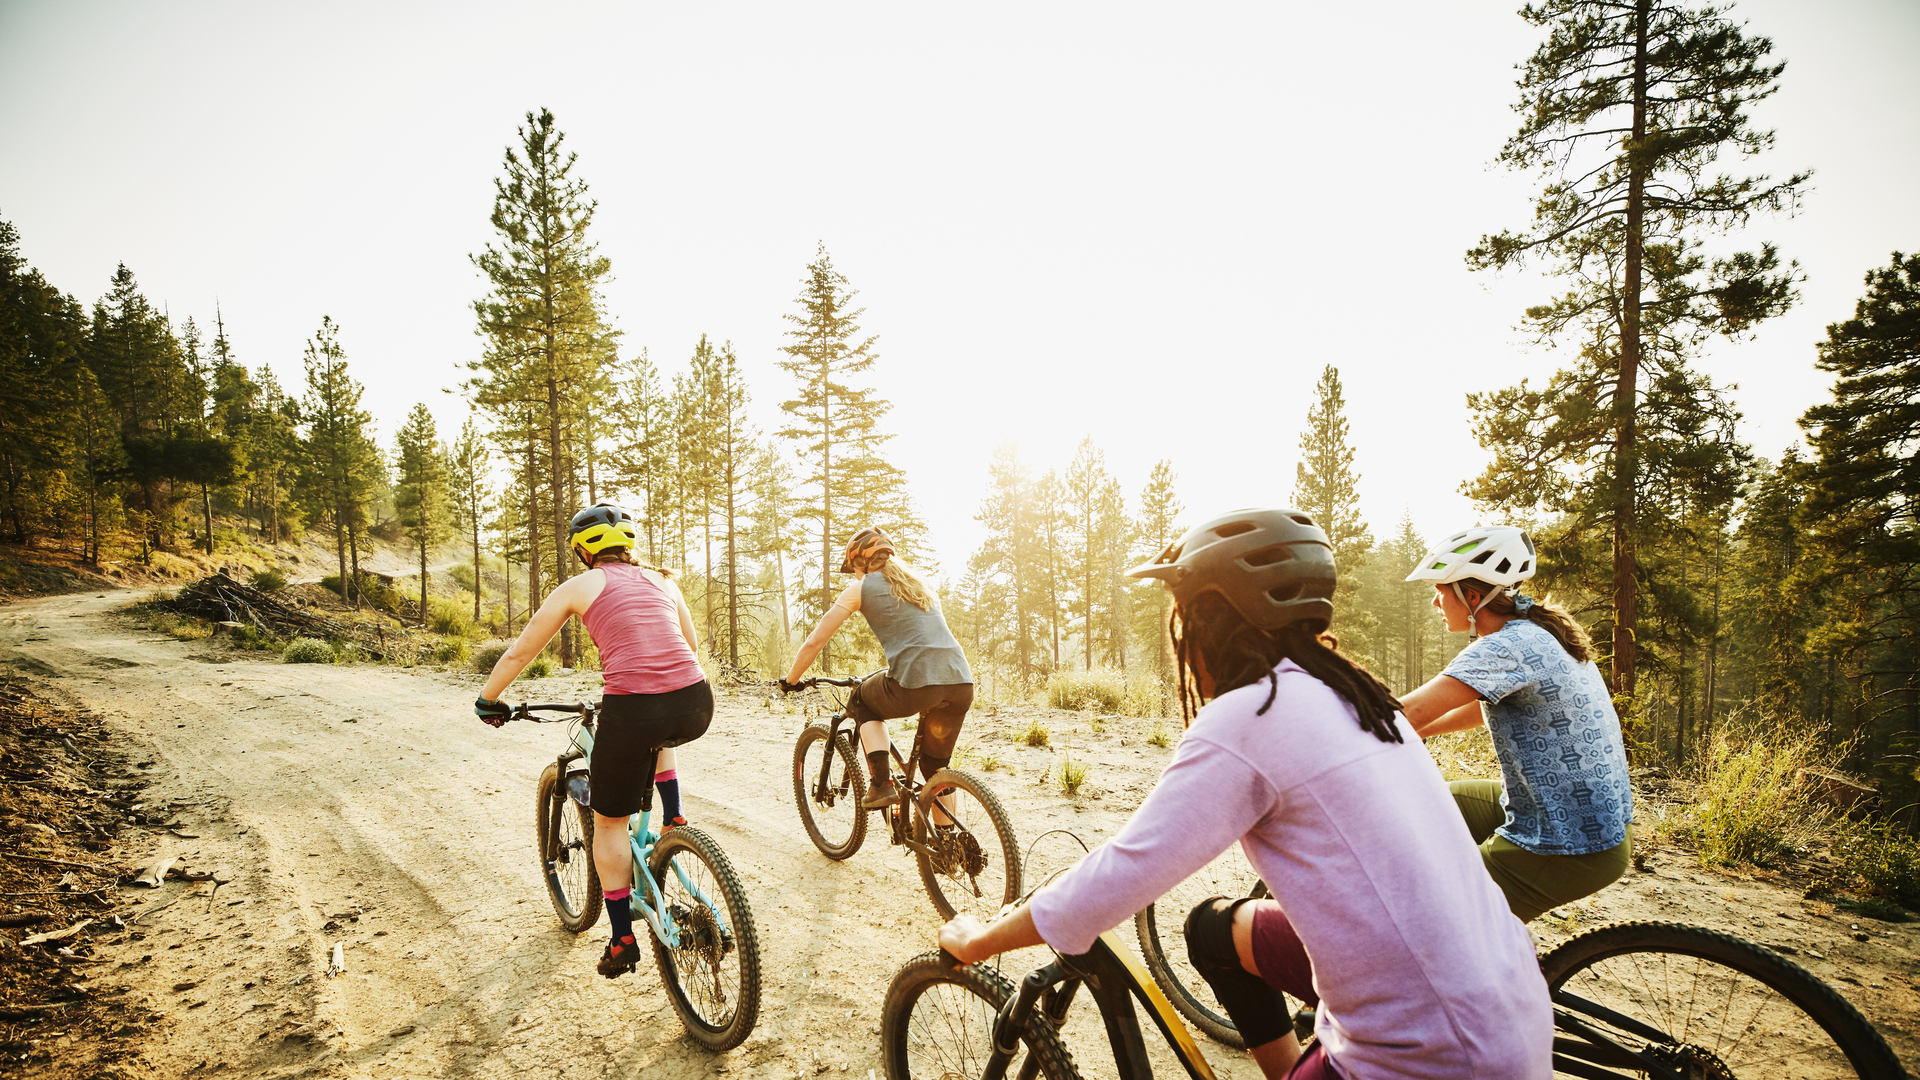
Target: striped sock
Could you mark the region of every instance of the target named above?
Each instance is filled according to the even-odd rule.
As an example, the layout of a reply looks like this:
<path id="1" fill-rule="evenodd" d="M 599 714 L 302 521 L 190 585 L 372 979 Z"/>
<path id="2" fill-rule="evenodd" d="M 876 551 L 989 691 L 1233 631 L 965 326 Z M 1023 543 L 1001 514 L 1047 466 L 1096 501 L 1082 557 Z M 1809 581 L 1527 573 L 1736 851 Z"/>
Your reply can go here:
<path id="1" fill-rule="evenodd" d="M 655 786 L 660 796 L 662 820 L 664 824 L 671 824 L 677 820 L 682 820 L 680 790 L 676 769 L 657 773 L 654 779 Z"/>

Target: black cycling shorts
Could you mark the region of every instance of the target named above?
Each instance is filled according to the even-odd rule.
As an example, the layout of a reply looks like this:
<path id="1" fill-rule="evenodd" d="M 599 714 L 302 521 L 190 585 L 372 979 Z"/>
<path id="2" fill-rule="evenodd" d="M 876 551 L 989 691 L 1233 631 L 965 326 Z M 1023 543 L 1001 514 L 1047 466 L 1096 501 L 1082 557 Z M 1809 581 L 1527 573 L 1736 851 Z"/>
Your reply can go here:
<path id="1" fill-rule="evenodd" d="M 644 799 L 649 805 L 657 750 L 693 741 L 705 734 L 711 724 L 715 700 L 709 683 L 704 679 L 686 687 L 661 694 L 607 695 L 602 698 L 589 765 L 592 810 L 607 817 L 626 817 L 640 811 Z"/>

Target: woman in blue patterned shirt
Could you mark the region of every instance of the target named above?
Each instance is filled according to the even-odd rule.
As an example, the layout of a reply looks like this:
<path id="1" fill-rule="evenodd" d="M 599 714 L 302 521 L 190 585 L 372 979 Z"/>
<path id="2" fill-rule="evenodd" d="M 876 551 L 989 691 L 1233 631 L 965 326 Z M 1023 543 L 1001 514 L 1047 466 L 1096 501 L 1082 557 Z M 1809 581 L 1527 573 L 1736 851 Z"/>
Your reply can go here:
<path id="1" fill-rule="evenodd" d="M 1600 890 L 1623 874 L 1630 860 L 1632 799 L 1620 724 L 1585 630 L 1564 611 L 1527 597 L 1517 587 L 1535 573 L 1534 545 L 1524 532 L 1506 525 L 1467 529 L 1440 543 L 1405 580 L 1433 582 L 1434 600 L 1450 632 L 1470 632 L 1471 643 L 1438 676 L 1402 698 L 1404 716 L 1422 738 L 1488 724 L 1503 779 L 1455 781 L 1449 786 L 1489 871 L 1522 921 Z"/>

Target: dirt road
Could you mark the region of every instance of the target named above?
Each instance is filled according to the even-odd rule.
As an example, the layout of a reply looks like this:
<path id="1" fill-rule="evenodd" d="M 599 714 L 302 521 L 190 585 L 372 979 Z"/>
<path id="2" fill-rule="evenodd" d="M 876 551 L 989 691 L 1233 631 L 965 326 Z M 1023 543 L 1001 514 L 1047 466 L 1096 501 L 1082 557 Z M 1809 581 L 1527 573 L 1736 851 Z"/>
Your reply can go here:
<path id="1" fill-rule="evenodd" d="M 157 1074 L 359 1077 L 657 1077 L 854 1075 L 879 1069 L 877 1022 L 885 985 L 903 958 L 930 948 L 938 921 L 909 857 L 871 834 L 865 849 L 845 864 L 825 860 L 808 842 L 793 808 L 786 763 L 806 712 L 748 696 L 724 697 L 712 732 L 680 755 L 690 819 L 716 836 L 742 874 L 758 924 L 765 976 L 760 1023 L 746 1045 L 716 1058 L 687 1041 L 651 967 L 611 983 L 593 973 L 604 929 L 575 937 L 558 928 L 538 875 L 533 845 L 533 780 L 560 747 L 562 727 L 484 728 L 470 714 L 479 676 L 363 665 L 290 665 L 145 631 L 121 594 L 52 597 L 0 607 L 0 661 L 103 715 L 152 761 L 146 805 L 177 810 L 172 829 L 129 829 L 118 859 L 128 865 L 168 854 L 226 884 L 172 882 L 144 898 L 129 935 L 98 940 L 105 978 L 129 985 L 166 1017 L 143 1052 Z M 1793 940 L 1909 1054 L 1920 996 L 1912 925 L 1874 924 L 1870 943 L 1853 941 L 1845 923 L 1809 916 L 1781 886 L 1687 870 L 1676 859 L 1654 874 L 1630 874 L 1574 919 L 1535 928 L 1549 944 L 1583 919 L 1664 918 L 1704 922 L 1770 942 Z M 1056 750 L 1019 748 L 1005 733 L 1026 726 L 1032 710 L 976 713 L 963 740 L 1012 766 L 990 775 L 1025 845 L 1048 829 L 1069 829 L 1092 844 L 1110 833 L 1152 783 L 1172 751 L 1145 745 L 1146 722 L 1114 719 L 1096 736 L 1083 717 L 1051 712 L 1056 746 L 1076 723 L 1074 759 L 1091 766 L 1090 786 L 1076 803 L 1037 781 L 1057 768 Z M 597 693 L 597 677 L 578 675 L 516 686 L 513 696 L 566 701 Z M 1077 856 L 1071 840 L 1052 835 L 1033 851 L 1029 882 Z M 1069 1041 L 1093 1073 L 1111 1072 L 1102 1041 L 1081 1017 Z M 1203 1043 L 1222 1077 L 1258 1075 L 1244 1056 Z M 333 942 L 344 941 L 345 974 L 324 977 Z M 1009 973 L 1025 972 L 1039 957 L 1008 959 Z"/>
<path id="2" fill-rule="evenodd" d="M 747 1044 L 717 1059 L 687 1041 L 651 966 L 611 983 L 594 973 L 604 930 L 573 937 L 555 923 L 533 854 L 533 780 L 559 749 L 563 728 L 516 724 L 495 732 L 470 715 L 478 676 L 371 666 L 284 665 L 148 632 L 124 613 L 129 594 L 41 599 L 0 607 L 0 659 L 38 676 L 49 689 L 89 705 L 148 751 L 153 782 L 146 804 L 178 809 L 175 830 L 133 830 L 120 858 L 127 865 L 166 855 L 230 881 L 199 897 L 178 881 L 145 901 L 134 939 L 103 948 L 121 979 L 147 991 L 167 1019 L 146 1055 L 161 1076 L 223 1068 L 260 1075 L 552 1077 L 865 1074 L 879 1067 L 876 1032 L 883 989 L 902 959 L 930 947 L 938 921 L 909 857 L 875 837 L 845 864 L 824 859 L 809 843 L 794 811 L 786 767 L 804 712 L 746 697 L 725 698 L 711 733 L 680 755 L 690 817 L 719 840 L 743 876 L 759 927 L 765 980 L 761 1020 Z M 1025 843 L 1036 832 L 1027 821 L 1064 815 L 1092 843 L 1122 820 L 1118 811 L 1077 811 L 1032 782 L 1044 766 L 1036 762 L 1016 777 L 996 774 Z M 597 676 L 517 685 L 514 695 L 571 701 L 595 692 Z M 1108 756 L 1141 759 L 1148 781 L 1170 751 L 1123 746 Z M 345 941 L 346 974 L 324 977 L 332 942 Z"/>

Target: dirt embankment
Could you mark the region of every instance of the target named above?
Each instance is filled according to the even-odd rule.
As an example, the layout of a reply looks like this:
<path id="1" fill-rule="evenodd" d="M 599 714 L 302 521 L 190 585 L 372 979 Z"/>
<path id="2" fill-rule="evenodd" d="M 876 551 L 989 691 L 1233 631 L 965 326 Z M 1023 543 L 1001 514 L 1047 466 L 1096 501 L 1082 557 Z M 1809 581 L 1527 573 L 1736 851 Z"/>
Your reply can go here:
<path id="1" fill-rule="evenodd" d="M 0 659 L 54 704 L 86 708 L 125 757 L 124 769 L 89 749 L 96 774 L 56 780 L 121 827 L 116 848 L 89 857 L 120 871 L 171 856 L 185 876 L 151 889 L 105 888 L 96 922 L 75 934 L 60 968 L 75 999 L 119 1001 L 115 1014 L 60 1011 L 0 1021 L 0 1054 L 24 1076 L 193 1075 L 373 1077 L 863 1075 L 879 1068 L 876 1029 L 883 990 L 900 961 L 929 947 L 938 922 L 909 857 L 873 834 L 860 854 L 837 864 L 811 847 L 791 805 L 790 747 L 807 712 L 747 696 L 725 697 L 711 734 L 681 752 L 689 816 L 718 839 L 742 874 L 759 927 L 766 982 L 760 1024 L 745 1046 L 715 1058 L 688 1042 L 651 968 L 610 983 L 594 974 L 602 930 L 575 937 L 558 928 L 538 875 L 533 844 L 533 780 L 561 746 L 560 728 L 516 724 L 496 733 L 470 717 L 477 676 L 364 665 L 294 666 L 146 631 L 126 613 L 124 594 L 50 597 L 0 606 Z M 1702 872 L 1674 852 L 1655 852 L 1643 870 L 1535 929 L 1548 944 L 1591 923 L 1643 917 L 1698 922 L 1789 949 L 1874 1018 L 1903 1057 L 1920 1058 L 1920 927 L 1835 914 L 1801 901 L 1804 880 Z M 1023 845 L 1056 828 L 1096 843 L 1122 822 L 1172 753 L 1148 743 L 1149 722 L 1111 719 L 1095 734 L 1087 717 L 1025 709 L 983 710 L 970 720 L 963 746 L 1001 763 L 988 777 L 1007 805 Z M 1073 858 L 1079 848 L 1057 832 L 1032 851 L 1030 881 Z M 1053 786 L 1068 737 L 1090 776 L 1077 801 Z M 567 700 L 595 692 L 590 677 L 566 677 L 515 689 L 531 697 Z M 1052 726 L 1055 748 L 1025 749 L 1011 738 L 1037 716 Z M 1222 1076 L 1255 1076 L 1250 1061 L 1209 1043 L 1204 1047 Z M 1072 1046 L 1100 1070 L 1099 1038 L 1079 1030 Z M 43 899 L 0 897 L 0 916 Z M 327 976 L 333 944 L 342 944 L 345 972 Z M 4 843 L 26 852 L 18 813 Z M 1011 958 L 1009 973 L 1037 958 Z"/>

